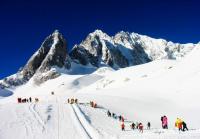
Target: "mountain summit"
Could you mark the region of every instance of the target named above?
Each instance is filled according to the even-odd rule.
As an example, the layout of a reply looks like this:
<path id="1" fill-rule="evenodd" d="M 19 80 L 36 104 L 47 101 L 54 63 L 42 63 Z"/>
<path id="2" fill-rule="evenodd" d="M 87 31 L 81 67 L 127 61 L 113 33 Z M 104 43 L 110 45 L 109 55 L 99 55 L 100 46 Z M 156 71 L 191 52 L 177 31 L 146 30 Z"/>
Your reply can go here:
<path id="1" fill-rule="evenodd" d="M 98 68 L 104 65 L 110 66 L 114 69 L 124 68 L 127 67 L 146 63 L 152 61 L 162 59 L 179 59 L 183 57 L 197 45 L 192 43 L 184 44 L 175 43 L 161 39 L 156 39 L 143 35 L 135 33 L 131 33 L 122 31 L 113 36 L 110 36 L 100 30 L 97 30 L 90 34 L 79 44 L 74 46 L 68 56 L 67 45 L 66 41 L 61 33 L 57 29 L 53 33 L 46 38 L 39 49 L 33 54 L 24 67 L 20 69 L 17 73 L 2 80 L 0 84 L 1 84 L 7 87 L 22 85 L 23 84 L 31 79 L 37 84 L 40 84 L 50 79 L 53 79 L 61 75 L 60 74 L 57 69 L 60 68 L 67 70 L 71 68 L 71 63 L 77 63 L 83 65 L 91 65 Z"/>
<path id="2" fill-rule="evenodd" d="M 17 86 L 22 84 L 28 81 L 34 76 L 35 81 L 45 82 L 47 79 L 51 79 L 56 77 L 60 74 L 55 71 L 51 71 L 52 66 L 53 67 L 57 67 L 62 68 L 64 67 L 68 69 L 70 68 L 70 64 L 68 55 L 67 54 L 67 46 L 66 41 L 62 35 L 58 30 L 55 30 L 54 32 L 45 39 L 41 46 L 31 57 L 23 68 L 17 73 L 11 76 L 6 78 L 2 81 L 5 86 Z"/>
<path id="3" fill-rule="evenodd" d="M 146 63 L 154 60 L 163 59 L 178 59 L 182 57 L 190 51 L 196 44 L 181 44 L 177 43 L 169 42 L 163 39 L 155 39 L 144 35 L 140 35 L 136 33 L 131 33 L 122 31 L 118 33 L 114 36 L 109 36 L 98 29 L 94 32 L 89 34 L 84 41 L 82 41 L 79 45 L 75 45 L 70 53 L 70 57 L 74 60 L 78 61 L 81 64 L 85 65 L 90 64 L 94 66 L 99 67 L 102 62 L 116 69 Z"/>

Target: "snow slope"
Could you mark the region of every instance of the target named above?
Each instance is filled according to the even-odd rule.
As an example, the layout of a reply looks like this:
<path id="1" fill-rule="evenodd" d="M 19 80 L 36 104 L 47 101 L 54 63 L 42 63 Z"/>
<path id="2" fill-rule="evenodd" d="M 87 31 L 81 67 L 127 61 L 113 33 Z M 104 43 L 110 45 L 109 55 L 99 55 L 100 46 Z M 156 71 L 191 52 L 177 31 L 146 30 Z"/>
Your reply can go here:
<path id="1" fill-rule="evenodd" d="M 200 88 L 198 85 L 200 78 L 200 65 L 198 61 L 200 57 L 200 46 L 198 45 L 190 54 L 180 61 L 168 60 L 158 60 L 145 64 L 114 71 L 108 67 L 103 67 L 96 69 L 90 66 L 85 67 L 76 64 L 72 64 L 72 69 L 68 71 L 59 71 L 63 74 L 55 79 L 50 80 L 37 87 L 31 79 L 27 84 L 12 90 L 13 94 L 4 96 L 0 101 L 0 139 L 12 139 L 16 138 L 23 139 L 44 139 L 85 138 L 109 138 L 113 139 L 121 138 L 169 139 L 200 139 L 200 129 L 199 125 L 200 121 L 200 111 L 199 92 Z M 122 132 L 120 129 L 120 123 L 117 119 L 106 117 L 107 109 L 119 115 L 123 115 L 125 118 L 126 131 Z M 174 122 L 177 117 L 182 118 L 188 125 L 189 131 L 185 132 L 179 132 L 174 127 Z M 145 127 L 144 134 L 140 133 L 136 130 L 132 131 L 129 126 L 132 122 L 142 122 Z M 17 104 L 17 97 L 30 98 L 40 98 L 38 103 L 33 102 L 31 103 Z M 161 129 L 160 117 L 164 115 L 168 116 L 169 122 L 169 129 L 165 130 Z M 79 99 L 80 105 L 71 105 L 67 103 L 67 98 L 75 97 Z M 88 105 L 91 100 L 97 102 L 98 108 L 94 109 Z M 152 130 L 146 130 L 146 125 L 149 120 L 152 126 Z M 54 91 L 54 95 L 50 94 Z"/>

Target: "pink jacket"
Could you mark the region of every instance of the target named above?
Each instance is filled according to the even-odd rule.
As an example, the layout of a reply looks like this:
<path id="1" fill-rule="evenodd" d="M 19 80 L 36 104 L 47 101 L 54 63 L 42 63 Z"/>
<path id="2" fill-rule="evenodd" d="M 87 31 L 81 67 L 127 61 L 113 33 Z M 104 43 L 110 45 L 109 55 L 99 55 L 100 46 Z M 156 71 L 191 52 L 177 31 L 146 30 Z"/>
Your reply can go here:
<path id="1" fill-rule="evenodd" d="M 168 121 L 167 117 L 163 117 L 163 125 L 168 125 Z"/>

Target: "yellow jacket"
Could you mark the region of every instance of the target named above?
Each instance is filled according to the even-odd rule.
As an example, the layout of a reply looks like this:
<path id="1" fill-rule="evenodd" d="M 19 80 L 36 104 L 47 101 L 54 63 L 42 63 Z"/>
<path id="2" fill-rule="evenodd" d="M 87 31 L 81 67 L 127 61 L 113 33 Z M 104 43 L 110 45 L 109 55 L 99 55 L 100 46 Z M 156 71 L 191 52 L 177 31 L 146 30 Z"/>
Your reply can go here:
<path id="1" fill-rule="evenodd" d="M 182 125 L 183 121 L 179 118 L 177 118 L 175 123 L 175 127 L 180 128 L 182 128 Z"/>

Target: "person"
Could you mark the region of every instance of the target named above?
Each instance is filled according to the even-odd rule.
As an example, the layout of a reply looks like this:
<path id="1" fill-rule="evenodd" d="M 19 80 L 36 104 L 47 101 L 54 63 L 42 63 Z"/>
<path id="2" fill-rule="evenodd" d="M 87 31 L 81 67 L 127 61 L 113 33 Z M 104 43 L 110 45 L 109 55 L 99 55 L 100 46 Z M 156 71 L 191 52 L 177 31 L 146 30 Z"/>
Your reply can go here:
<path id="1" fill-rule="evenodd" d="M 168 120 L 167 116 L 163 116 L 163 129 L 168 129 Z"/>
<path id="2" fill-rule="evenodd" d="M 115 113 L 112 113 L 112 116 L 115 120 L 117 117 Z"/>
<path id="3" fill-rule="evenodd" d="M 132 123 L 131 125 L 131 129 L 133 129 L 134 131 L 135 127 L 135 123 Z"/>
<path id="4" fill-rule="evenodd" d="M 78 103 L 78 99 L 75 99 L 75 103 L 77 104 Z"/>
<path id="5" fill-rule="evenodd" d="M 149 121 L 147 124 L 147 129 L 151 130 L 150 129 L 151 125 Z"/>
<path id="6" fill-rule="evenodd" d="M 183 120 L 182 123 L 182 131 L 186 131 L 187 130 L 188 131 L 187 125 Z"/>
<path id="7" fill-rule="evenodd" d="M 54 92 L 52 90 L 51 95 L 54 95 Z"/>
<path id="8" fill-rule="evenodd" d="M 119 119 L 120 122 L 122 120 L 122 116 L 120 114 Z"/>
<path id="9" fill-rule="evenodd" d="M 164 127 L 163 124 L 164 126 L 163 121 L 163 115 L 161 118 L 162 127 L 164 130 Z"/>
<path id="10" fill-rule="evenodd" d="M 94 102 L 92 101 L 90 101 L 90 106 L 93 107 L 94 106 Z"/>
<path id="11" fill-rule="evenodd" d="M 124 118 L 123 115 L 121 119 L 122 121 L 123 122 L 124 122 Z"/>
<path id="12" fill-rule="evenodd" d="M 142 123 L 139 123 L 138 128 L 141 133 L 143 133 L 143 127 Z"/>
<path id="13" fill-rule="evenodd" d="M 32 102 L 32 98 L 30 96 L 29 98 L 29 102 L 31 103 Z"/>
<path id="14" fill-rule="evenodd" d="M 182 129 L 182 123 L 183 123 L 181 119 L 179 118 L 177 118 L 175 124 L 175 128 L 176 126 L 179 130 L 180 132 Z"/>
<path id="15" fill-rule="evenodd" d="M 94 103 L 93 108 L 97 108 L 97 103 Z"/>
<path id="16" fill-rule="evenodd" d="M 19 104 L 20 103 L 22 102 L 22 99 L 20 98 L 17 99 Z"/>
<path id="17" fill-rule="evenodd" d="M 35 102 L 39 102 L 39 99 L 37 98 L 35 98 Z"/>
<path id="18" fill-rule="evenodd" d="M 111 117 L 111 113 L 108 109 L 107 114 L 108 115 L 106 116 Z"/>
<path id="19" fill-rule="evenodd" d="M 68 103 L 70 103 L 70 99 L 68 98 L 67 102 L 68 100 Z"/>
<path id="20" fill-rule="evenodd" d="M 140 123 L 136 122 L 136 129 L 139 129 L 139 124 Z"/>
<path id="21" fill-rule="evenodd" d="M 121 125 L 121 130 L 124 131 L 125 131 L 125 125 L 123 121 Z"/>

